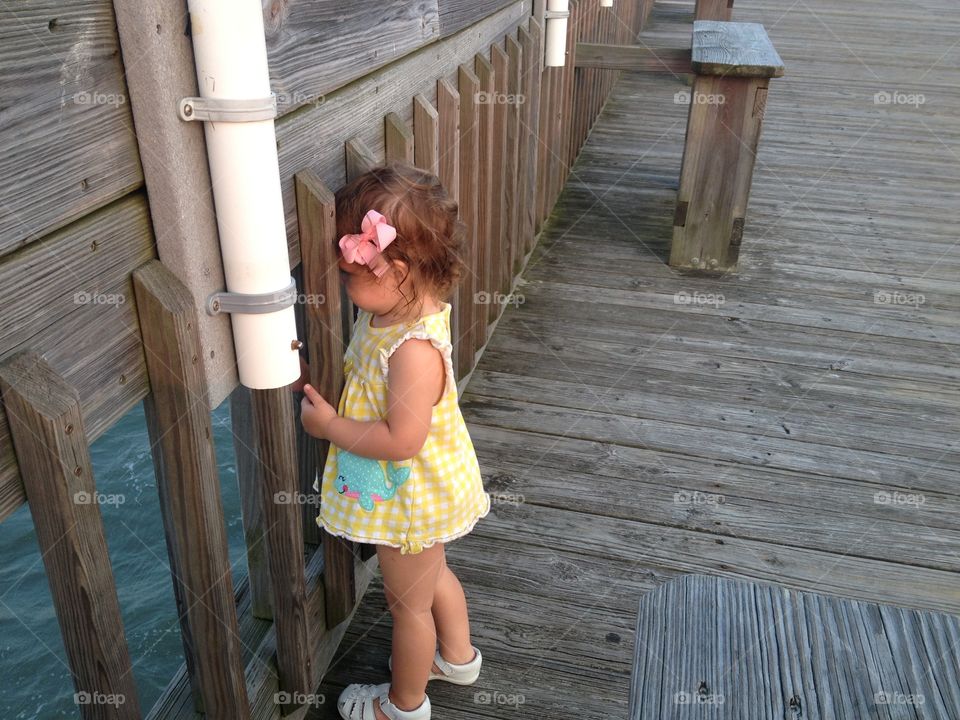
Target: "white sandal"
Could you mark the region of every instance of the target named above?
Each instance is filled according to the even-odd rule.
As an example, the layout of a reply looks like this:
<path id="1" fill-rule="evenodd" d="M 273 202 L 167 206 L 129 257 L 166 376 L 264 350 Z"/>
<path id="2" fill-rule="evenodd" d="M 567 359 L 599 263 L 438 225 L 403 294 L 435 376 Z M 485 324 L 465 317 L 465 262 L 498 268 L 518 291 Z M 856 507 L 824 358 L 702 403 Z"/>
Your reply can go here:
<path id="1" fill-rule="evenodd" d="M 429 697 L 425 696 L 423 703 L 416 709 L 407 711 L 399 709 L 390 701 L 388 693 L 390 686 L 389 682 L 376 685 L 355 683 L 347 686 L 340 695 L 337 704 L 341 717 L 345 720 L 376 720 L 376 715 L 374 707 L 374 700 L 379 698 L 380 708 L 384 715 L 392 720 L 431 720 L 431 706 Z"/>
<path id="2" fill-rule="evenodd" d="M 432 667 L 427 680 L 442 680 L 460 685 L 472 685 L 479 677 L 482 661 L 480 650 L 474 646 L 475 656 L 469 663 L 459 664 L 450 663 L 443 659 L 439 651 L 436 651 L 434 661 L 437 666 L 441 670 L 440 674 L 433 672 Z M 388 660 L 388 666 L 392 673 L 392 654 Z"/>

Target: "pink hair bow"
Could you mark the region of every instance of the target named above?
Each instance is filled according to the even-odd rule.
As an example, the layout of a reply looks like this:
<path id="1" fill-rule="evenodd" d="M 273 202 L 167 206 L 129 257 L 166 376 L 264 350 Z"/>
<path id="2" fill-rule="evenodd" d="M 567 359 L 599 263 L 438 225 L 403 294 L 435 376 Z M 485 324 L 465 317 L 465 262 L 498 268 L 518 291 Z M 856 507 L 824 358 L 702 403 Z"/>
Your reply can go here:
<path id="1" fill-rule="evenodd" d="M 367 265 L 374 272 L 377 277 L 381 277 L 388 268 L 388 264 L 381 254 L 384 249 L 396 238 L 396 229 L 388 223 L 386 217 L 371 208 L 364 216 L 361 226 L 362 232 L 358 234 L 347 234 L 340 238 L 339 245 L 344 257 L 347 262 Z"/>

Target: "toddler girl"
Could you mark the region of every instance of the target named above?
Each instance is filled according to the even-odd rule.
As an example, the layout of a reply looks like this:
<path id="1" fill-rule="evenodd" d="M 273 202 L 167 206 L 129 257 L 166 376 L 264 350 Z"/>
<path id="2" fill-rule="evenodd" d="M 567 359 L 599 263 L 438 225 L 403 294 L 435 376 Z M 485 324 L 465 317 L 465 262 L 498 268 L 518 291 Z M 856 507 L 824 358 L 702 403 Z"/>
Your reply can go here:
<path id="1" fill-rule="evenodd" d="M 435 176 L 401 162 L 372 169 L 343 187 L 336 195 L 340 276 L 358 312 L 345 358 L 345 386 L 336 410 L 307 384 L 300 417 L 308 433 L 331 442 L 322 480 L 319 522 L 329 533 L 364 543 L 375 543 L 393 625 L 391 667 L 392 683 L 347 685 L 337 702 L 340 713 L 346 720 L 429 720 L 432 711 L 425 690 L 428 680 L 437 679 L 468 685 L 480 675 L 481 653 L 471 644 L 466 600 L 459 580 L 446 565 L 444 543 L 468 533 L 490 510 L 490 496 L 484 491 L 477 458 L 460 410 L 452 362 L 449 296 L 461 273 L 462 225 L 457 221 L 458 208 Z"/>

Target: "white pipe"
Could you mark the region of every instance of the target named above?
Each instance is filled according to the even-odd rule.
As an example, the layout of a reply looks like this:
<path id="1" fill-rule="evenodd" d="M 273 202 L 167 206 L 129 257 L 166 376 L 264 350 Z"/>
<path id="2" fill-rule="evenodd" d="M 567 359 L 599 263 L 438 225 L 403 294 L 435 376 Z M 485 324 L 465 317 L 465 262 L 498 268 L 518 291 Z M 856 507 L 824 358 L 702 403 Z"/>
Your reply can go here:
<path id="1" fill-rule="evenodd" d="M 273 119 L 244 122 L 204 122 L 206 142 L 227 290 L 236 293 L 261 293 L 284 289 L 291 280 Z M 270 97 L 270 89 L 261 4 L 259 0 L 187 0 L 200 96 L 204 98 L 251 99 Z M 290 384 L 300 376 L 294 308 L 290 306 L 278 311 L 260 314 L 231 313 L 240 383 L 254 389 L 276 388 Z"/>
<path id="2" fill-rule="evenodd" d="M 613 0 L 600 0 L 600 6 L 603 7 L 612 7 L 613 5 Z"/>
<path id="3" fill-rule="evenodd" d="M 549 13 L 556 12 L 565 13 L 569 11 L 569 0 L 548 0 L 547 5 L 546 29 L 545 34 L 545 67 L 562 67 L 565 63 L 567 27 L 567 17 L 549 17 Z"/>

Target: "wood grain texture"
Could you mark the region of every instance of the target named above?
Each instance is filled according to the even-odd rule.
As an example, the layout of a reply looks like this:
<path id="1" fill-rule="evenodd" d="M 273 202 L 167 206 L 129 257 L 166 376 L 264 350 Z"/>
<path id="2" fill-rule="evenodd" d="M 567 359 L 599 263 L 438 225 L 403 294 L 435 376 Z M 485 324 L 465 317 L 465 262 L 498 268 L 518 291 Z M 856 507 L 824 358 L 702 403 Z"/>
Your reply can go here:
<path id="1" fill-rule="evenodd" d="M 422 94 L 418 94 L 413 98 L 414 112 L 414 161 L 417 166 L 439 177 L 440 172 L 439 117 L 438 110 Z"/>
<path id="2" fill-rule="evenodd" d="M 457 370 L 462 376 L 471 371 L 475 361 L 475 339 L 478 334 L 477 321 L 479 314 L 474 294 L 480 289 L 481 278 L 478 272 L 480 239 L 479 234 L 481 185 L 479 148 L 481 126 L 478 99 L 480 84 L 478 77 L 469 65 L 461 64 L 458 69 L 458 90 L 460 97 L 460 126 L 459 149 L 460 183 L 459 196 L 460 218 L 466 227 L 466 238 L 464 258 L 467 268 L 458 286 L 458 319 L 456 337 L 453 342 L 458 360 Z"/>
<path id="3" fill-rule="evenodd" d="M 949 717 L 960 704 L 958 669 L 960 661 L 955 645 L 960 636 L 960 620 L 955 616 L 833 598 L 814 593 L 792 591 L 782 587 L 699 575 L 687 575 L 671 581 L 644 596 L 639 605 L 636 630 L 636 657 L 631 685 L 629 718 L 660 718 L 694 707 L 707 709 L 706 716 L 716 718 L 802 717 L 817 720 L 840 717 L 904 718 Z"/>
<path id="4" fill-rule="evenodd" d="M 145 407 L 160 499 L 185 652 L 195 685 L 197 710 L 218 717 L 251 717 L 246 693 L 233 588 L 205 380 L 197 355 L 199 348 L 195 306 L 187 288 L 160 263 L 153 260 L 132 273 L 151 389 Z"/>
<path id="5" fill-rule="evenodd" d="M 696 0 L 694 12 L 694 20 L 729 21 L 732 19 L 732 13 L 734 0 Z"/>
<path id="6" fill-rule="evenodd" d="M 615 45 L 581 42 L 576 45 L 576 58 L 575 63 L 577 68 L 594 68 L 634 70 L 680 74 L 693 72 L 691 62 L 689 49 L 681 48 L 654 48 L 632 45 Z"/>
<path id="7" fill-rule="evenodd" d="M 92 442 L 144 398 L 149 388 L 130 273 L 156 256 L 146 197 L 136 192 L 0 260 L 0 285 L 4 290 L 0 323 L 0 357 L 21 349 L 36 348 L 59 374 L 79 392 L 87 437 Z M 0 520 L 4 519 L 25 501 L 24 488 L 19 477 L 5 416 L 0 415 Z"/>
<path id="8" fill-rule="evenodd" d="M 399 161 L 414 164 L 414 135 L 412 130 L 396 112 L 389 112 L 384 117 L 384 136 L 385 158 L 386 162 Z"/>
<path id="9" fill-rule="evenodd" d="M 782 77 L 785 71 L 783 62 L 761 24 L 755 23 L 728 22 L 708 20 L 696 20 L 694 24 L 691 61 L 694 72 L 700 75 L 718 75 L 726 77 Z"/>
<path id="10" fill-rule="evenodd" d="M 509 60 L 507 74 L 505 109 L 506 121 L 505 179 L 504 184 L 505 207 L 504 212 L 505 219 L 499 275 L 499 290 L 504 296 L 510 292 L 522 255 L 520 251 L 520 227 L 523 196 L 521 189 L 521 153 L 525 151 L 521 144 L 521 109 L 526 99 L 523 95 L 522 76 L 524 61 L 519 43 L 511 34 L 505 38 L 505 48 Z"/>
<path id="11" fill-rule="evenodd" d="M 487 315 L 483 341 L 486 342 L 488 325 L 495 320 L 502 306 L 498 301 L 496 293 L 503 293 L 504 271 L 509 265 L 509 250 L 507 244 L 509 240 L 508 205 L 510 201 L 507 195 L 509 184 L 508 168 L 510 161 L 507 139 L 507 117 L 509 108 L 508 83 L 509 64 L 507 55 L 498 43 L 490 46 L 490 56 L 494 74 L 494 91 L 491 99 L 493 114 L 492 146 L 491 150 L 492 164 L 491 172 L 492 182 L 490 242 L 488 253 L 489 261 L 487 265 L 489 273 L 488 283 L 489 303 L 484 309 Z"/>
<path id="12" fill-rule="evenodd" d="M 79 716 L 89 720 L 142 717 L 99 506 L 112 500 L 96 490 L 87 437 L 84 432 L 78 394 L 37 352 L 22 351 L 0 364 L 0 390 L 29 500 L 29 504 L 71 672 Z"/>
<path id="13" fill-rule="evenodd" d="M 437 109 L 439 124 L 438 136 L 439 148 L 439 177 L 447 192 L 452 198 L 459 201 L 459 190 L 460 184 L 459 175 L 460 107 L 460 98 L 458 90 L 445 78 L 437 80 Z"/>
<path id="14" fill-rule="evenodd" d="M 312 171 L 304 170 L 296 175 L 301 244 L 304 272 L 304 289 L 308 296 L 322 297 L 324 301 L 307 305 L 307 358 L 310 368 L 310 382 L 333 407 L 338 407 L 344 383 L 341 296 L 336 247 L 336 209 L 334 195 Z M 356 601 L 356 581 L 354 573 L 354 547 L 350 541 L 322 532 L 325 581 L 325 627 L 333 628 L 351 613 Z M 327 440 L 315 440 L 318 462 L 316 468 L 318 488 L 322 483 L 322 476 L 330 446 Z M 310 487 L 310 495 L 318 501 L 309 505 L 307 522 L 312 528 L 309 535 L 320 534 L 317 518 L 319 510 L 319 495 Z"/>
<path id="15" fill-rule="evenodd" d="M 478 91 L 475 101 L 477 106 L 479 127 L 477 159 L 478 163 L 478 195 L 477 250 L 475 270 L 477 278 L 473 294 L 473 325 L 476 331 L 472 335 L 473 353 L 477 352 L 486 340 L 486 332 L 492 311 L 490 300 L 494 291 L 492 281 L 497 254 L 501 220 L 500 211 L 502 204 L 502 135 L 497 135 L 497 123 L 498 110 L 496 100 L 499 79 L 493 64 L 483 52 L 475 56 L 474 68 L 478 81 Z"/>
<path id="16" fill-rule="evenodd" d="M 4 83 L 3 120 L 0 130 L 0 197 L 4 198 L 0 219 L 0 257 L 22 247 L 141 186 L 143 180 L 111 1 L 107 0 L 79 0 L 68 5 L 39 1 L 5 5 L 0 12 L 0 72 Z"/>

